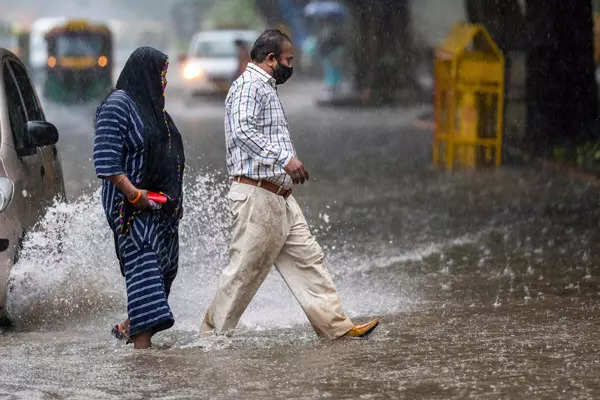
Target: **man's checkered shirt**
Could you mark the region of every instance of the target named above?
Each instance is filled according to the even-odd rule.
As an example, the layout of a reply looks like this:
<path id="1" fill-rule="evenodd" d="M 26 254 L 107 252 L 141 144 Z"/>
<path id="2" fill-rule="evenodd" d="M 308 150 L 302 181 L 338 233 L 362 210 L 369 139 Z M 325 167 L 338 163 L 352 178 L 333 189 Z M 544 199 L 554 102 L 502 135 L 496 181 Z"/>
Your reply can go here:
<path id="1" fill-rule="evenodd" d="M 275 80 L 266 72 L 253 63 L 249 63 L 247 69 L 232 85 L 226 98 L 225 107 L 226 161 L 230 177 L 243 176 L 257 180 L 264 179 L 287 188 L 292 186 L 291 177 L 284 171 L 284 167 L 295 154 L 294 148 L 289 135 L 288 124 L 283 108 L 276 90 Z"/>

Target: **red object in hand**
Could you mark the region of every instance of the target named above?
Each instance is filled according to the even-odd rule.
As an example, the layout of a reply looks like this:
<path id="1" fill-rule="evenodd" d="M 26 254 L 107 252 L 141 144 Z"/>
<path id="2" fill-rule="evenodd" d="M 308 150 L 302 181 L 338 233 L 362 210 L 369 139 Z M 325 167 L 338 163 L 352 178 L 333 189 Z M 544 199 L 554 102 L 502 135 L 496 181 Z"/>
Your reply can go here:
<path id="1" fill-rule="evenodd" d="M 155 202 L 159 204 L 163 204 L 167 202 L 167 196 L 163 194 L 154 192 L 148 192 L 147 194 L 148 200 L 150 200 Z"/>

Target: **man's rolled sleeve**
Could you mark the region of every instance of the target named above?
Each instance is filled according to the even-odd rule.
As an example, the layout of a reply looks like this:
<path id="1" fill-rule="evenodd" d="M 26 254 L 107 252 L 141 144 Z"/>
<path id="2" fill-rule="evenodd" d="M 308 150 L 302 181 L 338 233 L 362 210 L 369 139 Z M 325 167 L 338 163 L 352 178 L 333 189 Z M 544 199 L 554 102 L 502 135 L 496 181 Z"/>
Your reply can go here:
<path id="1" fill-rule="evenodd" d="M 290 152 L 288 151 L 282 150 L 278 159 L 276 163 L 282 168 L 285 168 L 294 155 Z"/>

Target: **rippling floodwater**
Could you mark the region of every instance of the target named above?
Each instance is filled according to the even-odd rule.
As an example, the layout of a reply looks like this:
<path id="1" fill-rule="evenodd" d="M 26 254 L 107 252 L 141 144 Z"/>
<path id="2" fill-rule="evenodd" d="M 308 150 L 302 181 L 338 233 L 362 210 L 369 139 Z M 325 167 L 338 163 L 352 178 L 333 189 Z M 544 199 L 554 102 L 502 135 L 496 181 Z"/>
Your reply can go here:
<path id="1" fill-rule="evenodd" d="M 234 337 L 202 337 L 197 331 L 225 261 L 229 220 L 222 194 L 228 188 L 221 175 L 223 149 L 220 104 L 183 106 L 172 113 L 186 135 L 189 165 L 186 187 L 186 214 L 181 227 L 181 267 L 170 298 L 177 321 L 173 329 L 157 336 L 155 349 L 136 352 L 109 337 L 110 326 L 125 317 L 124 287 L 94 184 L 88 189 L 89 163 L 77 171 L 65 171 L 73 189 L 69 204 L 56 204 L 26 242 L 21 260 L 13 270 L 8 306 L 16 327 L 0 333 L 0 397 L 19 399 L 185 399 L 430 398 L 598 398 L 600 394 L 598 313 L 600 293 L 598 184 L 515 164 L 496 171 L 444 173 L 429 168 L 430 133 L 416 130 L 411 123 L 419 109 L 348 110 L 316 109 L 298 86 L 284 93 L 299 154 L 315 178 L 296 194 L 326 253 L 326 259 L 348 314 L 358 321 L 381 315 L 384 321 L 368 340 L 318 341 L 281 279 L 272 272 L 247 310 Z M 86 150 L 90 132 L 62 144 Z M 84 163 L 82 155 L 74 155 L 65 165 Z"/>

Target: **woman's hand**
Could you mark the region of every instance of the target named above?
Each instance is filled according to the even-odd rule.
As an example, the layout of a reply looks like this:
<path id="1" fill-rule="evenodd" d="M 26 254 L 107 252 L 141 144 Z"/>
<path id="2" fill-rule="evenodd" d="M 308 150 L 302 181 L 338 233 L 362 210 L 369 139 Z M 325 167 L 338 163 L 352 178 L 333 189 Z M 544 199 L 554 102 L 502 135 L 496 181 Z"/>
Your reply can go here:
<path id="1" fill-rule="evenodd" d="M 133 205 L 133 207 L 139 210 L 154 208 L 154 203 L 148 199 L 148 191 L 141 189 L 142 190 L 136 189 L 135 194 L 127 197 L 128 201 Z"/>
<path id="2" fill-rule="evenodd" d="M 148 191 L 135 187 L 125 174 L 120 174 L 118 175 L 111 176 L 107 178 L 125 195 L 128 202 L 132 204 L 136 209 L 141 210 L 153 208 L 155 207 L 155 203 L 148 199 Z"/>

